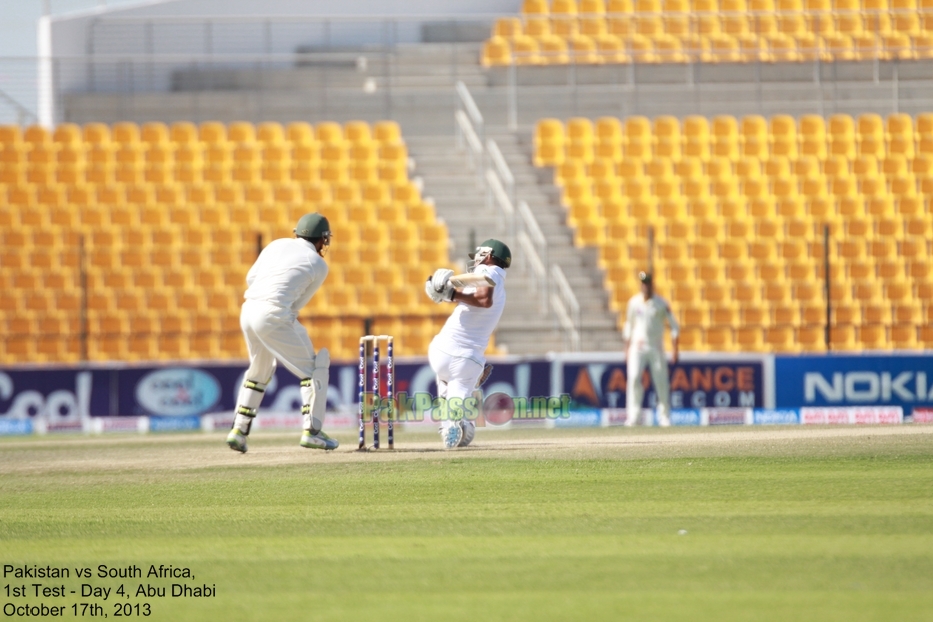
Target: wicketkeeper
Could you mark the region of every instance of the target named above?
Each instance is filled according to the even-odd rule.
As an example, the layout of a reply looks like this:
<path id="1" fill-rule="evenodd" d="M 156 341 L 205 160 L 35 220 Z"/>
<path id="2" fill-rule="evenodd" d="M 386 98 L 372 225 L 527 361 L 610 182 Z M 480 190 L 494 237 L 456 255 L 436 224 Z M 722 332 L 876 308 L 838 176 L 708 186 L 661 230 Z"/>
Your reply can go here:
<path id="1" fill-rule="evenodd" d="M 266 387 L 271 380 L 278 361 L 299 378 L 302 401 L 303 431 L 300 443 L 301 447 L 333 450 L 340 444 L 322 431 L 324 421 L 329 377 L 330 355 L 325 347 L 316 353 L 309 335 L 297 319 L 298 314 L 322 285 L 328 273 L 328 266 L 323 257 L 331 239 L 329 223 L 322 214 L 312 213 L 300 217 L 294 232 L 296 237 L 275 240 L 263 249 L 246 278 L 248 285 L 239 319 L 249 352 L 250 364 L 238 394 L 235 421 L 226 441 L 232 449 L 245 453 L 251 424 L 256 415 Z"/>
<path id="2" fill-rule="evenodd" d="M 506 295 L 504 283 L 506 275 L 505 270 L 511 265 L 511 253 L 508 246 L 496 239 L 487 239 L 468 257 L 474 261 L 470 272 L 488 277 L 494 284 L 467 287 L 459 291 L 449 282 L 454 271 L 440 268 L 425 283 L 426 294 L 436 303 L 451 301 L 458 304 L 437 336 L 432 341 L 429 347 L 429 362 L 436 376 L 439 397 L 447 399 L 450 406 L 453 398 L 472 399 L 486 367 L 485 351 L 505 307 Z M 475 434 L 475 422 L 467 417 L 455 415 L 441 424 L 440 431 L 446 449 L 469 445 Z"/>
<path id="3" fill-rule="evenodd" d="M 640 412 L 643 398 L 642 372 L 648 367 L 657 395 L 657 415 L 659 426 L 670 426 L 670 397 L 669 370 L 664 350 L 663 337 L 665 320 L 670 324 L 673 351 L 672 362 L 676 365 L 679 355 L 678 348 L 679 326 L 671 310 L 670 304 L 663 298 L 654 294 L 651 273 L 639 272 L 641 291 L 628 301 L 626 320 L 623 331 L 627 352 L 626 426 L 634 425 Z"/>

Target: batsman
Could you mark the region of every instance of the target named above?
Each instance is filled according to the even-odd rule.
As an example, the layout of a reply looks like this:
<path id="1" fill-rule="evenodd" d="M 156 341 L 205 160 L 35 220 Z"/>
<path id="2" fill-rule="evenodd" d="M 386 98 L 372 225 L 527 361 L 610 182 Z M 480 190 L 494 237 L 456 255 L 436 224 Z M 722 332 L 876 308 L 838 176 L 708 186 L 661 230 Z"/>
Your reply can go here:
<path id="1" fill-rule="evenodd" d="M 239 389 L 234 424 L 226 440 L 229 448 L 243 453 L 247 452 L 247 438 L 266 389 L 273 376 L 278 361 L 300 379 L 303 422 L 302 447 L 331 450 L 340 444 L 322 431 L 329 383 L 330 354 L 325 347 L 316 353 L 309 335 L 297 319 L 298 314 L 322 285 L 328 274 L 328 266 L 323 257 L 331 240 L 330 226 L 326 218 L 319 213 L 309 213 L 300 218 L 294 231 L 296 237 L 274 240 L 262 251 L 246 277 L 248 286 L 241 311 L 240 324 L 248 349 L 250 364 L 246 372 L 244 385 Z"/>
<path id="2" fill-rule="evenodd" d="M 475 436 L 475 422 L 464 416 L 463 409 L 457 414 L 453 399 L 465 400 L 474 397 L 474 392 L 489 373 L 491 366 L 486 365 L 485 354 L 490 338 L 498 323 L 506 304 L 505 271 L 511 264 L 511 252 L 508 246 L 496 239 L 487 239 L 468 256 L 473 262 L 469 275 L 455 276 L 451 269 L 439 269 L 426 281 L 425 288 L 428 297 L 436 303 L 448 301 L 458 303 L 439 333 L 432 341 L 428 349 L 429 362 L 435 374 L 439 397 L 447 399 L 449 419 L 443 421 L 439 429 L 445 449 L 467 446 Z"/>

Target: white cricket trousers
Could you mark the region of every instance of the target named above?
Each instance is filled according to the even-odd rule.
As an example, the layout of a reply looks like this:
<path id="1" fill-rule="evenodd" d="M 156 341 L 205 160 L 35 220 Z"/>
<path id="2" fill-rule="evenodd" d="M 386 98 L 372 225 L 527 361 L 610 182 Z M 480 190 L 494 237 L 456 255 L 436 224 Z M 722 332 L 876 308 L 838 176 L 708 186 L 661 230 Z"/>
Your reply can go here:
<path id="1" fill-rule="evenodd" d="M 641 377 L 646 367 L 649 369 L 657 397 L 657 407 L 656 412 L 659 424 L 663 426 L 670 425 L 670 397 L 669 374 L 667 360 L 663 350 L 656 348 L 640 348 L 632 347 L 629 351 L 627 363 L 626 420 L 626 426 L 634 425 L 641 409 L 644 393 Z"/>
<path id="2" fill-rule="evenodd" d="M 452 397 L 467 398 L 472 396 L 479 377 L 483 370 L 483 365 L 469 358 L 453 356 L 441 350 L 433 340 L 430 345 L 428 353 L 430 366 L 436 375 L 439 397 L 451 398 Z"/>
<path id="3" fill-rule="evenodd" d="M 315 351 L 311 340 L 306 330 L 297 320 L 290 310 L 264 302 L 246 299 L 241 310 L 240 323 L 246 342 L 249 354 L 250 364 L 245 377 L 265 384 L 270 381 L 276 365 L 276 359 L 300 379 L 310 378 L 315 369 Z"/>

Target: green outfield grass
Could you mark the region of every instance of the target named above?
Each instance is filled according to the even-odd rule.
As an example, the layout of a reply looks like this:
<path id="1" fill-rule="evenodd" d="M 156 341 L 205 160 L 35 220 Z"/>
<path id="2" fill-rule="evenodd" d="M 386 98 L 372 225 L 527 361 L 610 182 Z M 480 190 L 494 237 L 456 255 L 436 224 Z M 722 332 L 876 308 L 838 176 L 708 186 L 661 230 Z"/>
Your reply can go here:
<path id="1" fill-rule="evenodd" d="M 4 578 L 3 586 L 62 584 L 79 591 L 81 584 L 114 588 L 122 583 L 134 595 L 139 584 L 169 587 L 173 579 L 96 579 L 98 564 L 190 567 L 195 577 L 187 584 L 216 586 L 216 598 L 190 598 L 14 598 L 0 591 L 0 603 L 67 605 L 98 601 L 111 619 L 115 603 L 149 603 L 153 620 L 847 620 L 933 620 L 933 435 L 758 441 L 754 431 L 737 433 L 740 441 L 723 443 L 711 432 L 612 430 L 576 432 L 543 431 L 481 435 L 475 451 L 433 452 L 425 437 L 424 451 L 375 456 L 339 451 L 329 455 L 296 449 L 297 436 L 258 435 L 248 455 L 231 455 L 220 435 L 89 440 L 78 438 L 0 441 L 0 564 L 92 567 L 94 579 L 45 580 Z M 658 441 L 689 434 L 697 440 L 671 447 Z M 566 435 L 568 447 L 534 444 Z M 133 455 L 149 461 L 134 468 Z"/>

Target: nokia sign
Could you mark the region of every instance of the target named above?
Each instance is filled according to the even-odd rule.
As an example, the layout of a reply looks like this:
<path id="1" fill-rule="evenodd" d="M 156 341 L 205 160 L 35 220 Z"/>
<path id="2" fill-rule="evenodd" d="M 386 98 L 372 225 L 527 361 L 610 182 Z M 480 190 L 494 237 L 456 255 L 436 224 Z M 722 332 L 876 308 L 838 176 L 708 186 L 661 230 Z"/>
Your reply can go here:
<path id="1" fill-rule="evenodd" d="M 823 373 L 811 372 L 805 374 L 804 383 L 805 401 L 808 405 L 816 402 L 818 393 L 826 402 L 839 403 L 843 402 L 862 403 L 890 403 L 893 397 L 904 402 L 922 402 L 933 401 L 933 392 L 927 384 L 927 373 L 906 371 L 894 375 L 889 372 L 854 371 L 846 373 L 834 372 L 830 382 Z"/>
<path id="2" fill-rule="evenodd" d="M 933 356 L 860 356 L 823 356 L 775 357 L 776 407 L 843 406 L 890 405 L 903 407 L 909 412 L 913 407 L 933 405 Z"/>

